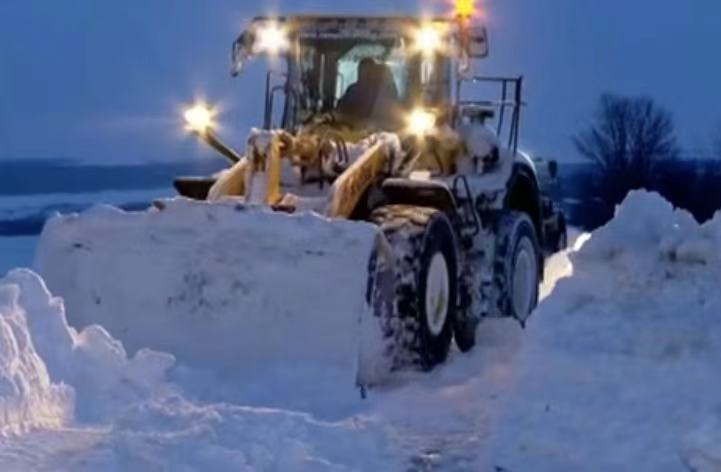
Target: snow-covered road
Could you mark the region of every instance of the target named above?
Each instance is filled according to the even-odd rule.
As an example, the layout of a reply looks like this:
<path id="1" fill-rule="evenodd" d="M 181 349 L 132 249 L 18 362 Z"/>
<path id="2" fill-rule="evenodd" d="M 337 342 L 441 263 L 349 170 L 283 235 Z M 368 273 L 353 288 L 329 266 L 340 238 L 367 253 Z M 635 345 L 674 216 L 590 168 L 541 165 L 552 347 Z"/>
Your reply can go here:
<path id="1" fill-rule="evenodd" d="M 296 364 L 283 371 L 260 371 L 242 379 L 176 366 L 164 355 L 141 350 L 140 358 L 128 359 L 122 347 L 99 328 L 77 333 L 63 325 L 62 311 L 31 273 L 15 273 L 0 286 L 20 287 L 13 302 L 13 289 L 0 290 L 0 321 L 11 327 L 0 340 L 0 365 L 16 366 L 0 375 L 0 408 L 16 424 L 0 437 L 1 471 L 50 470 L 257 470 L 266 471 L 417 470 L 464 471 L 687 470 L 715 472 L 721 470 L 721 382 L 717 374 L 721 356 L 721 294 L 718 290 L 721 267 L 721 217 L 702 227 L 652 194 L 633 194 L 611 224 L 579 242 L 570 254 L 558 254 L 549 261 L 543 292 L 545 299 L 525 332 L 511 321 L 488 321 L 480 326 L 478 347 L 468 356 L 454 352 L 446 365 L 428 374 L 407 374 L 362 400 L 336 373 L 319 366 Z M 32 345 L 20 350 L 25 316 Z M 45 410 L 28 408 L 28 401 L 45 402 Z"/>

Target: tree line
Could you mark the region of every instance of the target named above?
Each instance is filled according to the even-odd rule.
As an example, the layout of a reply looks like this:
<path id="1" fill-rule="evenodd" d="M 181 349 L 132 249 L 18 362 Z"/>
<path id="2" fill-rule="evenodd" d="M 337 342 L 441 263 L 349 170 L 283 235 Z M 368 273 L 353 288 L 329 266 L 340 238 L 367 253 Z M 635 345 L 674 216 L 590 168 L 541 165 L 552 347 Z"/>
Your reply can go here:
<path id="1" fill-rule="evenodd" d="M 588 162 L 592 164 L 592 172 L 579 177 L 584 182 L 576 182 L 575 188 L 581 189 L 580 199 L 586 211 L 599 213 L 585 221 L 592 221 L 595 225 L 604 223 L 612 217 L 615 208 L 632 190 L 645 189 L 658 192 L 677 207 L 689 210 L 700 222 L 709 219 L 721 208 L 721 123 L 718 128 L 709 147 L 710 159 L 691 159 L 683 153 L 677 139 L 673 117 L 669 111 L 648 97 L 630 97 L 604 93 L 600 99 L 591 124 L 576 135 L 573 140 L 578 153 Z"/>

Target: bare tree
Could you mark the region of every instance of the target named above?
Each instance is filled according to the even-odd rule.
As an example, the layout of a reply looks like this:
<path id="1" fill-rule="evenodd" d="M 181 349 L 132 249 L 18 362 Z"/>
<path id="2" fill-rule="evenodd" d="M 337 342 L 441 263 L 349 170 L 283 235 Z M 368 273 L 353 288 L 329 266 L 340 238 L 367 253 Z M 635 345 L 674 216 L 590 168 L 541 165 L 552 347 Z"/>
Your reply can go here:
<path id="1" fill-rule="evenodd" d="M 612 207 L 621 202 L 631 190 L 643 188 L 653 188 L 655 171 L 658 163 L 665 160 L 677 158 L 679 153 L 671 114 L 659 106 L 651 99 L 643 97 L 623 97 L 605 93 L 600 99 L 599 107 L 592 125 L 574 138 L 574 144 L 581 155 L 595 164 L 597 169 L 593 192 L 608 205 Z"/>

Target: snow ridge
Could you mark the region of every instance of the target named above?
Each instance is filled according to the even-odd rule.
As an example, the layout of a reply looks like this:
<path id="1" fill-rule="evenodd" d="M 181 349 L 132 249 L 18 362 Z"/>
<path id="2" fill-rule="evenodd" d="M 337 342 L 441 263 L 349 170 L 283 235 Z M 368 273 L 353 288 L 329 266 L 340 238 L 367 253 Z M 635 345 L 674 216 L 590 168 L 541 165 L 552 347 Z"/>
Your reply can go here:
<path id="1" fill-rule="evenodd" d="M 568 470 L 681 470 L 685 464 L 689 470 L 721 471 L 721 428 L 718 420 L 721 403 L 721 379 L 717 373 L 721 360 L 721 292 L 717 289 L 721 274 L 721 215 L 700 227 L 687 212 L 675 210 L 657 194 L 636 191 L 620 206 L 614 220 L 593 234 L 578 252 L 571 254 L 573 277 L 561 281 L 534 316 L 515 369 L 517 378 L 511 395 L 496 419 L 497 427 L 481 462 L 485 466 L 500 466 L 507 470 L 563 471 Z"/>

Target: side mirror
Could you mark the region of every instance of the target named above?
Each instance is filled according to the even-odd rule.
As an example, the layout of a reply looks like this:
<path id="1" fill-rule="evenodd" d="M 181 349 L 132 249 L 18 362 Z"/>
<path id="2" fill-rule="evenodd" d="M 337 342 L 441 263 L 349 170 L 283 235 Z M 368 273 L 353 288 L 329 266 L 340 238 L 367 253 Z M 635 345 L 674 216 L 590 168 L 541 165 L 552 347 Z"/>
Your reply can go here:
<path id="1" fill-rule="evenodd" d="M 463 75 L 467 74 L 471 69 L 471 59 L 479 59 L 486 58 L 489 54 L 488 36 L 486 28 L 481 26 L 469 25 L 465 19 L 459 19 L 459 30 L 456 37 L 456 42 L 458 47 L 455 53 L 458 60 L 458 72 Z"/>
<path id="2" fill-rule="evenodd" d="M 247 60 L 254 55 L 259 55 L 263 54 L 273 56 L 288 52 L 291 45 L 289 36 L 283 19 L 277 20 L 261 17 L 254 19 L 248 29 L 240 35 L 238 39 L 234 42 L 232 52 L 232 67 L 231 72 L 234 77 L 239 74 Z"/>
<path id="3" fill-rule="evenodd" d="M 240 74 L 247 60 L 252 56 L 254 39 L 252 34 L 247 31 L 242 33 L 238 39 L 233 43 L 232 54 L 232 60 L 231 75 L 234 77 Z"/>
<path id="4" fill-rule="evenodd" d="M 485 27 L 477 26 L 472 26 L 467 29 L 468 39 L 468 56 L 471 58 L 486 58 L 489 54 L 488 34 Z"/>

